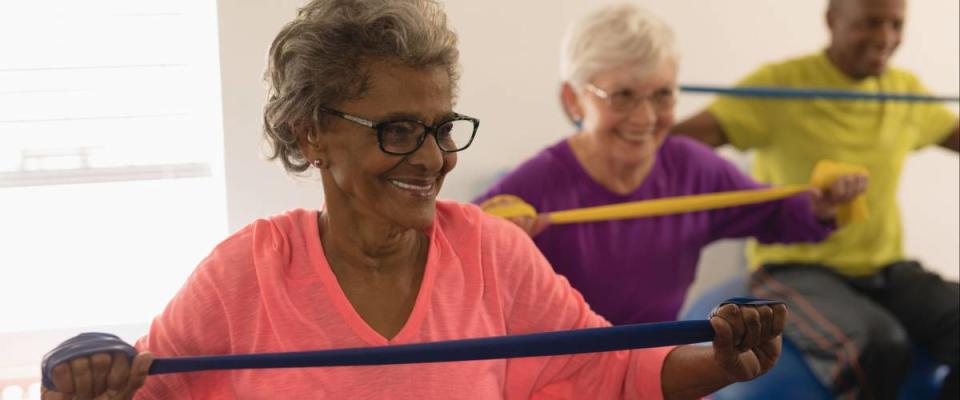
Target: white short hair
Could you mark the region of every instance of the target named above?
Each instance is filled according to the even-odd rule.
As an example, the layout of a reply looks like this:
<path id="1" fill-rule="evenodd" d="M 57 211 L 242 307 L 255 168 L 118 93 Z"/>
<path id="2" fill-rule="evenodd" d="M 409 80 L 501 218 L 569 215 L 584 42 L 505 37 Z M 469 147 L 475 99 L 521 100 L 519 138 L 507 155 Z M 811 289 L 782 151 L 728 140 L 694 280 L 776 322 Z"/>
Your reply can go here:
<path id="1" fill-rule="evenodd" d="M 636 65 L 638 74 L 642 76 L 666 61 L 679 62 L 673 30 L 662 20 L 642 7 L 631 4 L 622 4 L 604 7 L 571 24 L 564 37 L 561 52 L 561 79 L 577 87 L 584 85 L 597 73 L 626 65 Z"/>

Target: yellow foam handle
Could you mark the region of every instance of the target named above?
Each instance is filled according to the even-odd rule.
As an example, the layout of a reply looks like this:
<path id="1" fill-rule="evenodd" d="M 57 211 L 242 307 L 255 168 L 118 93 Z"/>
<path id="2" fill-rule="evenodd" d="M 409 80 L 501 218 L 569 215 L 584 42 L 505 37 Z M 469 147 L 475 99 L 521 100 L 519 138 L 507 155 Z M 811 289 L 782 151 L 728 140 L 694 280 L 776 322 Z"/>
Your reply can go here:
<path id="1" fill-rule="evenodd" d="M 823 160 L 816 165 L 811 177 L 811 183 L 807 185 L 791 185 L 761 189 L 712 193 L 639 201 L 552 212 L 548 214 L 550 222 L 554 224 L 576 223 L 667 215 L 760 203 L 785 198 L 815 188 L 825 189 L 840 176 L 852 174 L 870 175 L 864 167 Z M 521 217 L 536 217 L 538 212 L 530 205 L 515 195 L 499 195 L 485 201 L 481 206 L 488 213 L 506 218 Z M 866 219 L 868 215 L 865 198 L 861 195 L 849 203 L 838 207 L 837 222 L 842 225 Z"/>
<path id="2" fill-rule="evenodd" d="M 537 217 L 537 212 L 533 206 L 526 202 L 521 198 L 514 195 L 504 194 L 491 197 L 483 202 L 480 206 L 483 210 L 489 214 L 505 218 L 524 217 Z"/>
<path id="3" fill-rule="evenodd" d="M 842 163 L 830 160 L 821 160 L 815 166 L 811 175 L 810 184 L 814 187 L 822 189 L 827 189 L 835 180 L 844 175 L 863 175 L 869 177 L 869 171 L 863 166 Z M 865 220 L 869 217 L 869 212 L 865 195 L 856 196 L 850 203 L 840 205 L 837 209 L 837 213 L 836 218 L 837 224 L 842 226 L 847 224 Z"/>

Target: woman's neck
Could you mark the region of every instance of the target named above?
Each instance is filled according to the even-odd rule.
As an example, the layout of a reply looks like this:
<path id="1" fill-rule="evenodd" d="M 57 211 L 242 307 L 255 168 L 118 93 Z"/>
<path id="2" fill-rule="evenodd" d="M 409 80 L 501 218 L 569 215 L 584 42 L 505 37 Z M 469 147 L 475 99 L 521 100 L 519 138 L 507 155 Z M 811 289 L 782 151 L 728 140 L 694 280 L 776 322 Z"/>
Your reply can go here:
<path id="1" fill-rule="evenodd" d="M 632 193 L 642 185 L 652 169 L 654 162 L 654 158 L 649 158 L 636 162 L 625 162 L 610 156 L 609 149 L 600 146 L 586 134 L 580 133 L 568 139 L 576 159 L 583 167 L 589 176 L 600 185 L 614 193 L 624 195 Z"/>
<path id="2" fill-rule="evenodd" d="M 394 226 L 375 221 L 348 208 L 341 209 L 337 207 L 331 212 L 331 205 L 328 200 L 328 208 L 319 214 L 320 239 L 329 262 L 336 273 L 340 274 L 345 273 L 375 276 L 390 276 L 400 273 L 408 272 L 417 265 L 420 260 L 425 258 L 428 241 L 427 234 L 414 229 Z"/>
<path id="3" fill-rule="evenodd" d="M 388 340 L 394 338 L 407 322 L 415 306 L 426 269 L 429 239 L 425 233 L 415 229 L 391 227 L 371 223 L 369 219 L 350 217 L 356 213 L 333 206 L 333 213 L 328 200 L 328 209 L 319 215 L 320 239 L 326 256 L 326 260 L 337 280 L 343 293 L 358 314 L 369 327 Z"/>

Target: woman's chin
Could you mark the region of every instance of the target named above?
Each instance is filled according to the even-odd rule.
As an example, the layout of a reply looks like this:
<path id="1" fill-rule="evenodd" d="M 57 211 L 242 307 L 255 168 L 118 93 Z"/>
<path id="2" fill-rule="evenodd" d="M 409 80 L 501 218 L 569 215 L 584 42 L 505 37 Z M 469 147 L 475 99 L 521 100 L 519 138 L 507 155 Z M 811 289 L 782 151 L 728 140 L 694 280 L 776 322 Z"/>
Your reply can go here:
<path id="1" fill-rule="evenodd" d="M 634 142 L 629 146 L 620 146 L 614 153 L 618 153 L 619 159 L 624 162 L 632 164 L 645 162 L 654 156 L 658 148 L 658 144 L 653 141 L 641 143 Z"/>
<path id="2" fill-rule="evenodd" d="M 394 217 L 397 224 L 405 228 L 417 230 L 426 230 L 432 225 L 435 217 L 435 202 L 431 202 L 431 207 L 418 207 L 414 209 L 409 209 L 405 210 L 401 213 L 396 214 Z"/>

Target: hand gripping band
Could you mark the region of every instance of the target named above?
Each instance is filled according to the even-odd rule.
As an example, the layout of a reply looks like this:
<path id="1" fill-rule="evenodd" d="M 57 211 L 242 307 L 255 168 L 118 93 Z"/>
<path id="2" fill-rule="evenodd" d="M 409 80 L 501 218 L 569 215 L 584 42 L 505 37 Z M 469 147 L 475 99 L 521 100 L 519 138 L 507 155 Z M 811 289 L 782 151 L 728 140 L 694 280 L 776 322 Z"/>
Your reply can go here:
<path id="1" fill-rule="evenodd" d="M 42 383 L 44 387 L 53 389 L 52 371 L 55 366 L 76 358 L 101 353 L 121 352 L 126 354 L 131 360 L 137 353 L 134 348 L 113 334 L 94 332 L 80 334 L 63 342 L 43 357 L 41 366 L 42 370 Z"/>

